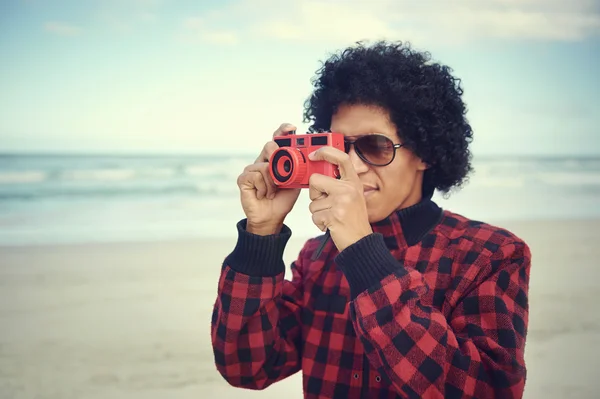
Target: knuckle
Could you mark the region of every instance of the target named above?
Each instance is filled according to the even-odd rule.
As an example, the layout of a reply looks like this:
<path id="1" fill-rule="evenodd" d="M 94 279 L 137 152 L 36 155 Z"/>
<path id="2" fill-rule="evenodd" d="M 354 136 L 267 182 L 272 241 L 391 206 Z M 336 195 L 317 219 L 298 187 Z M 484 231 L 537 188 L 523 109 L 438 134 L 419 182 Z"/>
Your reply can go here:
<path id="1" fill-rule="evenodd" d="M 347 215 L 346 208 L 340 207 L 333 207 L 331 210 L 332 215 L 335 220 L 343 220 L 345 219 Z"/>
<path id="2" fill-rule="evenodd" d="M 318 225 L 319 223 L 319 219 L 318 215 L 313 213 L 312 215 L 312 219 L 313 223 Z"/>
<path id="3" fill-rule="evenodd" d="M 260 182 L 262 179 L 260 175 L 260 173 L 254 172 L 250 172 L 249 175 L 251 181 L 255 183 L 260 183 Z"/>
<path id="4" fill-rule="evenodd" d="M 353 204 L 357 201 L 357 197 L 356 190 L 346 188 L 342 194 L 341 192 L 337 199 L 338 204 L 345 207 Z"/>
<path id="5" fill-rule="evenodd" d="M 351 199 L 347 194 L 343 194 L 339 196 L 338 197 L 337 201 L 339 205 L 347 205 L 351 203 Z"/>
<path id="6" fill-rule="evenodd" d="M 262 173 L 263 171 L 267 171 L 268 163 L 269 162 L 260 162 L 255 165 L 255 169 L 254 170 Z"/>
<path id="7" fill-rule="evenodd" d="M 266 183 L 267 179 L 264 173 L 260 172 L 256 172 L 258 173 L 255 173 L 256 177 L 256 179 L 260 181 L 262 183 Z"/>
<path id="8" fill-rule="evenodd" d="M 246 179 L 246 175 L 245 173 L 241 173 L 237 178 L 236 182 L 238 186 L 242 185 L 245 181 Z"/>

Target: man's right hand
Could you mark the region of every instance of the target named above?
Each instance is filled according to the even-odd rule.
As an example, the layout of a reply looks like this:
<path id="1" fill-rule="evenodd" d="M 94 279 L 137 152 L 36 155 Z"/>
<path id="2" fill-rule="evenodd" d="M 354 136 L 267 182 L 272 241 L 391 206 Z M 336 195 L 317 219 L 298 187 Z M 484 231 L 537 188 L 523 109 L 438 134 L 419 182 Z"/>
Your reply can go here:
<path id="1" fill-rule="evenodd" d="M 279 189 L 274 183 L 269 172 L 269 160 L 274 151 L 280 147 L 273 141 L 268 141 L 259 156 L 253 164 L 247 166 L 239 176 L 237 182 L 240 192 L 242 207 L 247 218 L 247 231 L 254 234 L 265 235 L 280 233 L 285 218 L 292 209 L 300 194 L 300 189 Z M 296 127 L 290 124 L 283 124 L 273 133 L 273 137 L 288 134 L 296 130 Z"/>

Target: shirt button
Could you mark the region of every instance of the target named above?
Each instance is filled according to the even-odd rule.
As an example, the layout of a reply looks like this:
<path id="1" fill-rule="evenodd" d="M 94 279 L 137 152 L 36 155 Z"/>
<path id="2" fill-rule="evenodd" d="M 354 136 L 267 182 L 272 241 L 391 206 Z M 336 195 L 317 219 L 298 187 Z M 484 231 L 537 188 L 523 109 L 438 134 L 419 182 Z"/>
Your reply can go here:
<path id="1" fill-rule="evenodd" d="M 381 381 L 381 377 L 380 376 L 376 376 L 376 378 L 375 378 L 377 382 L 380 382 Z"/>
<path id="2" fill-rule="evenodd" d="M 359 374 L 357 373 L 354 374 L 354 379 L 358 379 L 359 378 Z"/>

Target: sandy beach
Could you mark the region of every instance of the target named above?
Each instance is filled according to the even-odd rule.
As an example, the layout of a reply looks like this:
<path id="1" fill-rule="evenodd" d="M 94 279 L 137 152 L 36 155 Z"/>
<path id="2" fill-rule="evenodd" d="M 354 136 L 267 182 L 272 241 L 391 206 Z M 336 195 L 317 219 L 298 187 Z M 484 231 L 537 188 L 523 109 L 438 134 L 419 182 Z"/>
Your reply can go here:
<path id="1" fill-rule="evenodd" d="M 221 260 L 234 246 L 234 239 L 147 243 L 128 243 L 0 248 L 0 399 L 84 399 L 279 398 L 293 399 L 302 397 L 300 373 L 260 393 L 230 388 L 215 370 L 210 343 L 210 318 Z M 528 241 L 534 253 L 530 296 L 531 316 L 526 356 L 529 372 L 525 398 L 592 398 L 597 396 L 595 380 L 600 352 L 600 313 L 597 309 L 597 296 L 600 291 L 598 264 L 600 257 L 600 220 L 582 221 L 517 222 L 502 224 Z M 288 245 L 285 257 L 288 265 L 296 256 L 305 238 L 294 237 Z"/>

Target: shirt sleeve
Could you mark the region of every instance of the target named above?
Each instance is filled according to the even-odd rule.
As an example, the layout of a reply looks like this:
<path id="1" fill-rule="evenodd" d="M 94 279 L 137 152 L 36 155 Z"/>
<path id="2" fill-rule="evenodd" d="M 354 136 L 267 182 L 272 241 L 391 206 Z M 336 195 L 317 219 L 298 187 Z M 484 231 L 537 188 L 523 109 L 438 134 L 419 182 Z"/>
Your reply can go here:
<path id="1" fill-rule="evenodd" d="M 529 248 L 523 243 L 512 242 L 500 246 L 492 256 L 468 251 L 460 267 L 464 274 L 456 274 L 452 279 L 449 301 L 454 304 L 448 316 L 436 308 L 424 304 L 422 299 L 431 289 L 418 270 L 405 266 L 391 255 L 380 234 L 371 234 L 339 254 L 336 261 L 347 277 L 351 288 L 350 316 L 370 362 L 377 371 L 387 378 L 400 396 L 407 398 L 494 398 L 522 398 L 526 376 L 524 352 L 528 319 L 528 292 L 530 261 Z"/>
<path id="2" fill-rule="evenodd" d="M 279 235 L 261 236 L 248 233 L 245 229 L 245 219 L 238 224 L 238 239 L 235 249 L 224 261 L 219 281 L 216 301 L 214 305 L 211 326 L 211 333 L 214 356 L 217 369 L 226 381 L 233 386 L 251 389 L 263 389 L 299 371 L 300 367 L 301 324 L 300 313 L 302 297 L 302 250 L 297 261 L 291 264 L 292 281 L 284 280 L 285 266 L 282 258 L 285 246 L 292 233 L 286 225 Z"/>

